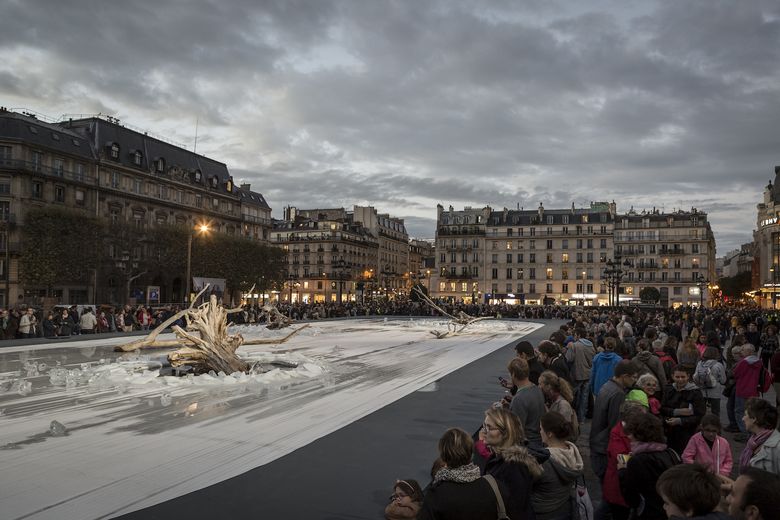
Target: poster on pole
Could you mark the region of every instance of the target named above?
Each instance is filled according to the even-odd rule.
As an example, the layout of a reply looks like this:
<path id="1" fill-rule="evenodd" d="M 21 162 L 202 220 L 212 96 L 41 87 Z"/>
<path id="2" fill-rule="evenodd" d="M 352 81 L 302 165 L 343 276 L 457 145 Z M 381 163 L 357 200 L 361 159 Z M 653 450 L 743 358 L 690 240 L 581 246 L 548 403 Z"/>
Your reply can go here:
<path id="1" fill-rule="evenodd" d="M 158 303 L 160 302 L 160 286 L 147 286 L 147 304 Z"/>

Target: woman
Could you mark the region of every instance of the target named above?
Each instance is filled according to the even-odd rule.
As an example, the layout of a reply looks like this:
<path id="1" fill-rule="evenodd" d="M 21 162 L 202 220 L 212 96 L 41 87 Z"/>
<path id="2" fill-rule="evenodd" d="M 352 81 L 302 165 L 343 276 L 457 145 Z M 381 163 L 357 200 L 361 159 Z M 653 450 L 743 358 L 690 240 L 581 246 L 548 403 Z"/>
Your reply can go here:
<path id="1" fill-rule="evenodd" d="M 67 308 L 63 308 L 59 317 L 56 323 L 57 323 L 58 330 L 57 335 L 60 336 L 70 336 L 74 327 L 75 323 L 71 317 L 69 313 Z"/>
<path id="2" fill-rule="evenodd" d="M 543 474 L 533 483 L 532 506 L 537 520 L 569 520 L 572 516 L 572 508 L 571 497 L 575 490 L 577 479 L 583 476 L 583 461 L 578 449 L 573 443 L 567 440 L 571 435 L 571 423 L 563 416 L 556 412 L 548 412 L 541 417 L 541 428 L 542 440 L 548 449 L 550 456 L 542 465 Z"/>
<path id="3" fill-rule="evenodd" d="M 760 356 L 765 368 L 769 369 L 771 358 L 778 349 L 778 342 L 777 327 L 773 325 L 768 325 L 765 330 L 764 334 L 761 335 L 760 340 Z"/>
<path id="4" fill-rule="evenodd" d="M 484 425 L 485 441 L 491 452 L 485 466 L 485 473 L 493 476 L 509 492 L 504 496 L 507 515 L 514 520 L 529 519 L 534 517 L 531 501 L 532 482 L 542 474 L 542 468 L 524 445 L 526 439 L 519 418 L 508 410 L 503 408 L 491 408 L 486 411 Z"/>
<path id="5" fill-rule="evenodd" d="M 692 374 L 700 358 L 700 354 L 695 342 L 692 338 L 687 338 L 679 348 L 677 353 L 678 365 L 684 367 L 689 370 Z"/>
<path id="6" fill-rule="evenodd" d="M 422 520 L 434 519 L 441 520 L 495 520 L 497 516 L 497 501 L 496 496 L 489 482 L 485 479 L 481 478 L 479 468 L 471 462 L 473 449 L 473 441 L 471 436 L 460 428 L 451 428 L 444 433 L 438 444 L 439 457 L 444 466 L 436 472 L 434 479 L 425 495 L 417 519 Z"/>
<path id="7" fill-rule="evenodd" d="M 726 369 L 720 361 L 720 352 L 717 348 L 710 346 L 705 349 L 701 360 L 697 363 L 695 371 L 693 375 L 693 380 L 702 392 L 705 402 L 709 406 L 712 414 L 720 417 L 720 398 L 723 392 L 724 385 L 727 381 Z"/>
<path id="8" fill-rule="evenodd" d="M 721 426 L 719 417 L 710 413 L 704 416 L 700 424 L 700 431 L 692 437 L 682 455 L 683 462 L 687 464 L 697 463 L 705 467 L 711 472 L 717 475 L 730 476 L 733 464 L 731 447 L 726 439 L 721 436 Z"/>
<path id="9" fill-rule="evenodd" d="M 52 312 L 48 312 L 45 319 L 43 320 L 42 325 L 44 337 L 49 338 L 55 338 L 57 335 L 57 326 L 54 320 L 54 316 Z"/>
<path id="10" fill-rule="evenodd" d="M 637 520 L 665 520 L 667 517 L 663 508 L 663 501 L 655 489 L 657 480 L 666 469 L 680 463 L 680 457 L 665 444 L 662 421 L 649 413 L 630 417 L 623 429 L 631 442 L 631 454 L 626 462 L 624 458 L 618 462 L 618 473 L 621 492 L 628 506 L 633 509 Z"/>
<path id="11" fill-rule="evenodd" d="M 385 510 L 385 516 L 386 520 L 393 520 L 416 519 L 423 499 L 422 489 L 417 481 L 412 479 L 405 480 L 396 480 L 394 487 L 394 493 L 390 496 L 390 501 Z"/>
<path id="12" fill-rule="evenodd" d="M 741 473 L 748 467 L 755 467 L 780 475 L 780 433 L 776 430 L 778 419 L 777 409 L 761 398 L 751 398 L 746 401 L 743 419 L 746 429 L 751 435 L 739 459 L 739 472 Z"/>
<path id="13" fill-rule="evenodd" d="M 638 378 L 636 386 L 647 395 L 648 406 L 651 413 L 656 416 L 660 415 L 661 403 L 659 397 L 659 386 L 658 381 L 655 376 L 649 373 L 645 373 Z"/>
<path id="14" fill-rule="evenodd" d="M 628 520 L 631 511 L 621 493 L 618 475 L 618 460 L 630 455 L 631 443 L 624 431 L 624 425 L 632 415 L 647 413 L 647 409 L 636 401 L 624 401 L 620 408 L 619 420 L 610 432 L 607 454 L 607 467 L 602 487 L 602 495 L 609 508 L 613 520 Z"/>
<path id="15" fill-rule="evenodd" d="M 545 371 L 540 375 L 539 382 L 539 386 L 544 394 L 548 412 L 556 412 L 566 418 L 570 425 L 571 436 L 568 440 L 575 442 L 579 435 L 579 424 L 575 413 L 571 405 L 573 398 L 573 392 L 570 386 L 566 380 L 551 371 Z"/>

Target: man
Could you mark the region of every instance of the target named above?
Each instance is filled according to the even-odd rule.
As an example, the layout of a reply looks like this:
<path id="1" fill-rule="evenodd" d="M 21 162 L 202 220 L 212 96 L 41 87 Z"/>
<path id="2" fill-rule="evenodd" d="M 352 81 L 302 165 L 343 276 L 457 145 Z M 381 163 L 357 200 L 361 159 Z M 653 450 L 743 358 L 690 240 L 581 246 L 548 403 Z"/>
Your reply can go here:
<path id="1" fill-rule="evenodd" d="M 523 359 L 528 363 L 529 369 L 529 379 L 533 384 L 538 385 L 539 376 L 545 369 L 544 365 L 537 359 L 534 349 L 531 343 L 527 341 L 520 341 L 515 347 L 516 354 L 518 358 Z"/>
<path id="2" fill-rule="evenodd" d="M 637 344 L 638 353 L 634 357 L 634 361 L 640 368 L 640 376 L 645 373 L 649 373 L 655 376 L 659 383 L 659 388 L 663 391 L 667 384 L 667 380 L 663 365 L 660 359 L 653 353 L 651 340 L 647 339 L 641 339 Z"/>
<path id="3" fill-rule="evenodd" d="M 736 520 L 773 520 L 780 519 L 780 502 L 777 498 L 780 494 L 780 477 L 772 473 L 755 468 L 748 468 L 734 481 L 721 476 L 725 483 L 722 489 L 728 492 L 727 499 L 729 514 Z"/>
<path id="4" fill-rule="evenodd" d="M 595 401 L 589 441 L 590 445 L 592 469 L 599 479 L 603 481 L 607 466 L 607 451 L 610 431 L 616 424 L 619 418 L 620 408 L 625 399 L 625 394 L 635 383 L 638 376 L 638 369 L 632 361 L 626 360 L 620 360 L 615 367 L 613 377 L 603 384 Z"/>
<path id="5" fill-rule="evenodd" d="M 750 397 L 759 397 L 758 386 L 760 376 L 763 366 L 760 359 L 756 354 L 755 347 L 751 344 L 747 343 L 742 345 L 741 352 L 742 359 L 736 364 L 733 373 L 735 381 L 735 397 L 734 404 L 735 416 L 740 432 L 745 433 L 746 431 L 743 419 L 745 403 Z"/>
<path id="6" fill-rule="evenodd" d="M 683 453 L 689 440 L 696 432 L 700 421 L 706 412 L 706 405 L 701 391 L 690 379 L 689 372 L 683 367 L 678 365 L 673 372 L 674 383 L 668 386 L 664 392 L 661 408 L 661 414 L 665 421 L 667 444 L 679 454 Z"/>
<path id="7" fill-rule="evenodd" d="M 552 371 L 560 377 L 565 379 L 571 385 L 571 380 L 568 365 L 562 354 L 562 347 L 552 341 L 544 340 L 538 345 L 539 359 L 546 369 Z"/>
<path id="8" fill-rule="evenodd" d="M 574 407 L 580 424 L 584 422 L 585 413 L 589 397 L 589 383 L 591 375 L 592 365 L 592 361 L 595 354 L 595 349 L 592 343 L 586 336 L 587 332 L 584 328 L 576 327 L 574 333 L 574 341 L 568 344 L 565 353 L 565 358 L 572 366 L 572 373 L 574 396 Z"/>
<path id="9" fill-rule="evenodd" d="M 91 334 L 95 332 L 95 328 L 97 324 L 97 320 L 95 316 L 92 312 L 92 308 L 87 308 L 83 313 L 80 319 L 79 324 L 81 333 Z"/>
<path id="10" fill-rule="evenodd" d="M 509 407 L 511 412 L 517 416 L 522 424 L 529 444 L 532 448 L 543 449 L 540 431 L 540 425 L 541 417 L 546 411 L 543 393 L 540 388 L 531 382 L 529 378 L 529 367 L 527 362 L 520 358 L 515 358 L 508 364 L 508 370 L 512 380 L 517 389 Z"/>
<path id="11" fill-rule="evenodd" d="M 21 316 L 19 324 L 19 331 L 22 338 L 32 338 L 36 336 L 37 320 L 35 316 L 32 308 L 28 308 L 25 313 Z"/>
<path id="12" fill-rule="evenodd" d="M 592 368 L 589 388 L 591 393 L 597 397 L 602 386 L 613 376 L 615 367 L 623 358 L 614 352 L 617 342 L 615 338 L 607 336 L 604 340 L 604 351 L 596 354 L 592 361 Z"/>

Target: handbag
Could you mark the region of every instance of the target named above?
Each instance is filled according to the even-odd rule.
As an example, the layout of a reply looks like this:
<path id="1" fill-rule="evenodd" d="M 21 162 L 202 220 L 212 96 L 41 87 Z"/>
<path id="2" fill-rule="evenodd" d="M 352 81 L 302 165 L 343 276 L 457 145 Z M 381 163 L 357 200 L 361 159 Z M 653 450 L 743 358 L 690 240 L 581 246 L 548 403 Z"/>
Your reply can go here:
<path id="1" fill-rule="evenodd" d="M 498 512 L 497 520 L 512 520 L 507 516 L 506 512 L 503 498 L 499 490 L 495 478 L 491 475 L 487 474 L 483 476 L 483 477 L 490 485 L 495 495 L 497 504 L 497 514 Z"/>
<path id="2" fill-rule="evenodd" d="M 573 487 L 572 498 L 572 518 L 578 520 L 594 520 L 594 508 L 585 483 L 584 476 L 578 477 L 578 478 Z"/>

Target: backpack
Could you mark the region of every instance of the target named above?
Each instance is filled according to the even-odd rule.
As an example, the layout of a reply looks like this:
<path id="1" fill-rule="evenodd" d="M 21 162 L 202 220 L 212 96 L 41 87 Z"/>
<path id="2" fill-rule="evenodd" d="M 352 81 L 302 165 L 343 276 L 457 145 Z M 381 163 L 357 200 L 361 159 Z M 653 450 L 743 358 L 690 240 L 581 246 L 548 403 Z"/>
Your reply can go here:
<path id="1" fill-rule="evenodd" d="M 759 375 L 758 383 L 757 388 L 758 392 L 762 394 L 766 393 L 771 387 L 774 379 L 774 377 L 767 369 L 762 366 Z"/>
<path id="2" fill-rule="evenodd" d="M 668 382 L 673 380 L 672 374 L 676 364 L 673 358 L 667 353 L 657 353 L 656 354 L 661 362 L 666 378 Z"/>
<path id="3" fill-rule="evenodd" d="M 716 383 L 714 375 L 712 373 L 712 366 L 708 366 L 702 370 L 697 370 L 694 375 L 693 379 L 695 384 L 704 389 L 710 389 L 715 387 Z"/>

